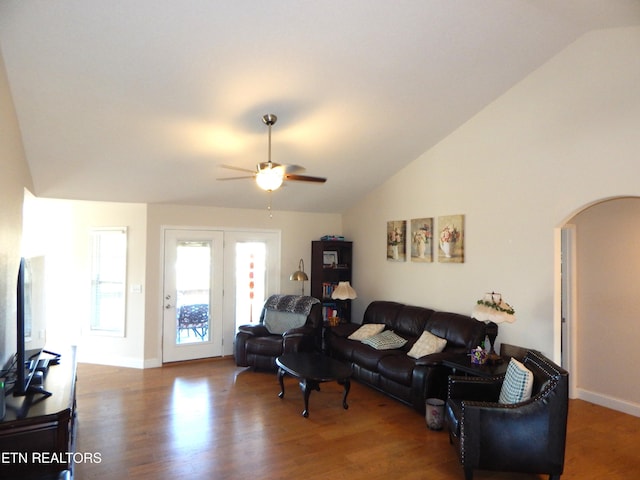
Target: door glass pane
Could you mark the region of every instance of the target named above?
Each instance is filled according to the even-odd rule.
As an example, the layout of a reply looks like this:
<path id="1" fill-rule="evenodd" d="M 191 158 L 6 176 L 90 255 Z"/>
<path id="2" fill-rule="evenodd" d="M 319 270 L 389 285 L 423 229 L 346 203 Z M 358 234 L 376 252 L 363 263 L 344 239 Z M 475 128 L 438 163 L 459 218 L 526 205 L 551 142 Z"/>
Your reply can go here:
<path id="1" fill-rule="evenodd" d="M 260 314 L 265 300 L 266 284 L 266 244 L 262 242 L 237 242 L 236 247 L 236 257 L 235 261 L 236 269 L 236 332 L 238 326 L 251 323 L 259 323 Z"/>
<path id="2" fill-rule="evenodd" d="M 176 289 L 177 293 L 176 306 L 176 343 L 181 344 L 199 342 L 206 342 L 210 340 L 210 317 L 209 319 L 211 293 L 210 274 L 212 270 L 211 265 L 211 243 L 207 241 L 179 241 L 177 248 L 176 271 Z"/>

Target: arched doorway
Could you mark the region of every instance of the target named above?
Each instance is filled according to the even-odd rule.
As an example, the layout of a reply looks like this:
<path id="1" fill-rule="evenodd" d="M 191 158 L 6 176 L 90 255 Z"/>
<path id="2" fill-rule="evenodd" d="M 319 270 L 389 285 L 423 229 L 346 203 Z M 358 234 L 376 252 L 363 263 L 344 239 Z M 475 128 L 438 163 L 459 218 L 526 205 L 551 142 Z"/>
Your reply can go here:
<path id="1" fill-rule="evenodd" d="M 640 417 L 640 389 L 623 374 L 618 366 L 635 364 L 640 358 L 640 351 L 634 343 L 640 332 L 640 282 L 640 251 L 637 247 L 640 242 L 640 197 L 617 197 L 594 202 L 571 214 L 558 229 L 556 238 L 557 262 L 557 276 L 561 280 L 556 285 L 555 331 L 556 343 L 562 353 L 562 363 L 571 373 L 571 396 L 635 415 Z"/>

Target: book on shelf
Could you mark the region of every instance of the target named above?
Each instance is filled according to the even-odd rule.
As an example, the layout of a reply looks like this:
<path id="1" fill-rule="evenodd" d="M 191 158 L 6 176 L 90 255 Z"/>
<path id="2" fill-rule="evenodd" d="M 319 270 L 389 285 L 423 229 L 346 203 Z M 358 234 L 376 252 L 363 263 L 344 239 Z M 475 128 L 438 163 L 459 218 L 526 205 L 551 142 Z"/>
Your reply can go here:
<path id="1" fill-rule="evenodd" d="M 322 285 L 322 298 L 331 298 L 331 296 L 333 292 L 338 285 L 337 283 L 329 282 L 324 282 Z"/>
<path id="2" fill-rule="evenodd" d="M 323 317 L 323 321 L 327 321 L 330 317 L 335 317 L 334 313 L 338 311 L 337 304 L 333 303 L 324 303 L 323 306 L 322 313 Z"/>

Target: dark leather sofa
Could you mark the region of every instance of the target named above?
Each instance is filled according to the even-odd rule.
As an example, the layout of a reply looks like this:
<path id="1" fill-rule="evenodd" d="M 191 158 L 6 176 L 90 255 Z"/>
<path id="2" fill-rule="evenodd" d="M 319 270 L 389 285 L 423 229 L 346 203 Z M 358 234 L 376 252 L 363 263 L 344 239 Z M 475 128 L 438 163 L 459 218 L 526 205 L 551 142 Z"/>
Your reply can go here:
<path id="1" fill-rule="evenodd" d="M 319 351 L 321 347 L 322 329 L 322 305 L 313 297 L 290 295 L 274 295 L 268 298 L 261 312 L 259 324 L 249 324 L 240 326 L 236 335 L 234 346 L 234 357 L 237 365 L 262 370 L 277 370 L 275 359 L 284 353 L 311 351 Z M 300 305 L 306 305 L 308 311 L 304 325 L 277 334 L 271 333 L 265 324 L 265 319 L 269 303 L 274 300 L 273 310 L 293 311 Z"/>
<path id="2" fill-rule="evenodd" d="M 448 356 L 467 352 L 481 344 L 485 337 L 485 324 L 466 316 L 454 313 L 438 312 L 428 308 L 407 305 L 389 301 L 374 301 L 366 309 L 362 323 L 382 323 L 409 342 L 401 348 L 390 350 L 379 350 L 347 337 L 357 330 L 361 325 L 354 323 L 341 324 L 335 327 L 327 328 L 325 335 L 326 348 L 330 356 L 351 364 L 354 379 L 383 392 L 421 412 L 425 412 L 425 399 L 435 397 L 445 400 L 447 393 L 447 380 L 452 371 L 440 363 Z M 428 355 L 415 359 L 406 355 L 424 330 L 447 340 L 447 344 L 442 352 Z"/>
<path id="3" fill-rule="evenodd" d="M 528 350 L 521 362 L 533 375 L 533 384 L 531 398 L 514 404 L 503 404 L 498 402 L 504 376 L 488 378 L 450 376 L 449 381 L 449 392 L 445 412 L 445 420 L 448 426 L 450 439 L 458 452 L 466 480 L 472 480 L 474 469 L 485 470 L 547 474 L 551 480 L 559 480 L 564 466 L 568 409 L 568 372 L 557 365 L 537 351 Z"/>

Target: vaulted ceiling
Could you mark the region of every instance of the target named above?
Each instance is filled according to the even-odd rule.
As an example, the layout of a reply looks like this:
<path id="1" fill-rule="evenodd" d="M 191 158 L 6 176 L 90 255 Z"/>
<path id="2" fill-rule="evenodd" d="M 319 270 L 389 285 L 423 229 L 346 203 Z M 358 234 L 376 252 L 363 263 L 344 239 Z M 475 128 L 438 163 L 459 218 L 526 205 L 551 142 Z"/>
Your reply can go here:
<path id="1" fill-rule="evenodd" d="M 272 134 L 274 162 L 304 166 L 308 175 L 328 177 L 326 184 L 290 183 L 272 194 L 273 208 L 315 212 L 341 212 L 434 145 L 562 49 L 590 30 L 640 24 L 640 0 L 327 0 L 309 1 L 119 0 L 1 0 L 0 5 L 0 46 L 37 196 L 55 198 L 265 208 L 268 194 L 258 189 L 252 180 L 217 181 L 239 173 L 221 168 L 221 164 L 250 169 L 267 159 L 267 130 L 260 117 L 269 112 L 279 116 Z"/>

